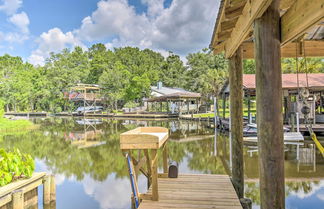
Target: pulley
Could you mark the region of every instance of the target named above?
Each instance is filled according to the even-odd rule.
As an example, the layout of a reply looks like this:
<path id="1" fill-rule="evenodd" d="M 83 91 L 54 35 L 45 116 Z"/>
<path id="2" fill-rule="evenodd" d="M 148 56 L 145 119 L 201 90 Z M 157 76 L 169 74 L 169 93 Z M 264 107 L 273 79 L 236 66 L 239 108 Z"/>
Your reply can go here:
<path id="1" fill-rule="evenodd" d="M 301 88 L 300 95 L 303 99 L 307 99 L 309 96 L 309 90 L 307 88 L 303 88 L 302 90 Z"/>

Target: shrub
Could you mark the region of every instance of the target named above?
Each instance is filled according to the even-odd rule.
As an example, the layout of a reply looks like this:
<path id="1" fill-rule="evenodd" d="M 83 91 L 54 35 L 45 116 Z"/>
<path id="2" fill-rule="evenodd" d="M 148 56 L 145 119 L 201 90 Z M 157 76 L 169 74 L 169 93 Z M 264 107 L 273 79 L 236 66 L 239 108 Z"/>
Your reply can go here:
<path id="1" fill-rule="evenodd" d="M 0 101 L 0 118 L 4 116 L 4 106 L 5 104 L 3 100 L 1 98 Z"/>
<path id="2" fill-rule="evenodd" d="M 139 104 L 132 101 L 127 102 L 124 106 L 126 108 L 133 108 L 139 106 Z"/>
<path id="3" fill-rule="evenodd" d="M 0 149 L 0 186 L 3 186 L 8 184 L 18 179 L 25 178 L 30 178 L 32 175 L 34 171 L 35 167 L 35 163 L 33 158 L 28 154 L 23 154 L 17 149 L 16 149 L 12 152 L 7 152 L 3 149 Z"/>

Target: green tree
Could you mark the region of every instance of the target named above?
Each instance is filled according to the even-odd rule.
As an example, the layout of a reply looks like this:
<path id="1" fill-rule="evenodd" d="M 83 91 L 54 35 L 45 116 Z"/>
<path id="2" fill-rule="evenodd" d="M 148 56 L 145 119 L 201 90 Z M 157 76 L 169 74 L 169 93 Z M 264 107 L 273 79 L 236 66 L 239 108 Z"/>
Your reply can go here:
<path id="1" fill-rule="evenodd" d="M 170 53 L 163 65 L 160 72 L 160 79 L 163 83 L 165 86 L 172 87 L 185 87 L 186 83 L 186 77 L 185 79 L 186 73 L 186 68 L 180 58 L 180 56 L 176 55 L 171 52 Z"/>

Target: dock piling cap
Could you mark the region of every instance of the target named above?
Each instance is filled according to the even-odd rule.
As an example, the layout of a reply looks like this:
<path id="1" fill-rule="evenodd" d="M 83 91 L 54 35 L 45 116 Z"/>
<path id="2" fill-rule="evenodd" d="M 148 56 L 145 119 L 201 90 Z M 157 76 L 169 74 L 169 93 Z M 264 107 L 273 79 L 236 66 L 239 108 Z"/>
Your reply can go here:
<path id="1" fill-rule="evenodd" d="M 159 127 L 138 127 L 138 128 L 131 130 L 121 134 L 120 137 L 120 147 L 122 150 L 125 149 L 158 149 L 165 143 L 168 138 L 169 134 L 167 133 L 169 132 L 167 128 Z"/>

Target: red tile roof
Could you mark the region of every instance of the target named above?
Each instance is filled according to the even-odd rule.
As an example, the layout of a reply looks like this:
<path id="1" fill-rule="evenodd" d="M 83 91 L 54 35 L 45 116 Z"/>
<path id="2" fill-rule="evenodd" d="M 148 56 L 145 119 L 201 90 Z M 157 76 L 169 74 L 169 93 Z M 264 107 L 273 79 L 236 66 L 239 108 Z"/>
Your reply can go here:
<path id="1" fill-rule="evenodd" d="M 298 87 L 297 82 L 297 74 L 282 74 L 282 88 L 285 89 L 295 89 Z M 308 74 L 308 85 L 310 88 L 313 87 L 324 87 L 324 73 L 316 73 L 314 74 Z M 255 79 L 255 74 L 244 74 L 243 77 L 243 84 L 244 88 L 249 89 L 254 89 L 256 88 Z M 299 80 L 299 87 L 307 87 L 306 74 L 298 74 Z"/>

